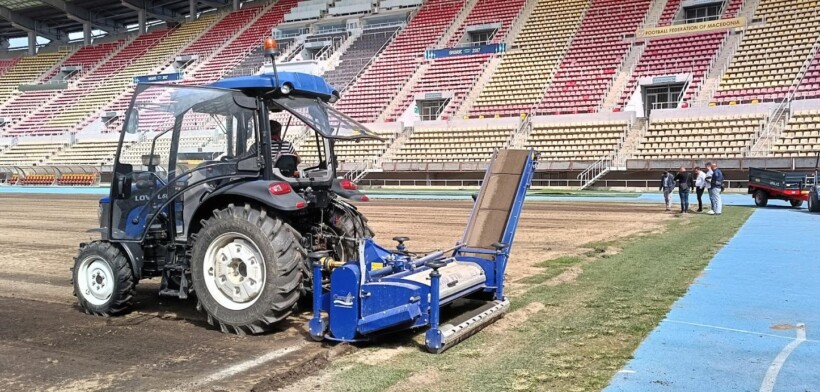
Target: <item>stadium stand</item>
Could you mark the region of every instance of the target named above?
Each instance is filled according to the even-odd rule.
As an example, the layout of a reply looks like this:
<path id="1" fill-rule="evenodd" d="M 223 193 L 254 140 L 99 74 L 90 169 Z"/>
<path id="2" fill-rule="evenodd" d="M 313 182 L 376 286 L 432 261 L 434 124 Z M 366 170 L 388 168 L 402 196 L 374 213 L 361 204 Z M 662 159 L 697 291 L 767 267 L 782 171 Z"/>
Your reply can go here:
<path id="1" fill-rule="evenodd" d="M 409 92 L 401 97 L 401 102 L 392 113 L 387 117 L 387 121 L 394 121 L 402 115 L 416 98 L 417 95 L 431 92 L 452 94 L 446 106 L 441 109 L 440 119 L 447 120 L 451 118 L 480 74 L 491 55 L 469 55 L 430 60 L 426 60 L 429 66 L 419 77 L 416 83 L 411 87 Z"/>
<path id="2" fill-rule="evenodd" d="M 428 0 L 420 8 L 410 22 L 361 75 L 335 106 L 356 120 L 367 122 L 375 121 L 414 73 L 423 60 L 424 50 L 436 43 L 464 5 L 464 1 L 448 0 Z"/>
<path id="3" fill-rule="evenodd" d="M 220 19 L 221 15 L 208 14 L 201 17 L 195 21 L 184 24 L 164 36 L 140 56 L 117 72 L 109 74 L 106 84 L 111 84 L 116 87 L 111 91 L 95 91 L 73 109 L 78 113 L 71 117 L 83 119 L 79 124 L 75 124 L 72 130 L 80 130 L 87 125 L 100 118 L 101 112 L 115 112 L 122 115 L 127 109 L 133 93 L 133 77 L 152 74 L 167 67 L 175 58 L 180 49 L 186 46 L 201 35 Z M 120 131 L 121 117 L 116 120 L 107 125 L 110 131 Z M 79 113 L 91 113 L 84 116 Z"/>
<path id="4" fill-rule="evenodd" d="M 590 120 L 584 116 L 570 116 L 537 116 L 532 118 L 532 130 L 526 139 L 525 146 L 534 148 L 541 153 L 541 159 L 559 161 L 595 161 L 606 155 L 614 153 L 624 140 L 631 123 L 628 119 Z"/>
<path id="5" fill-rule="evenodd" d="M 81 47 L 64 61 L 60 67 L 55 67 L 42 79 L 48 83 L 57 75 L 62 67 L 80 67 L 81 70 L 70 75 L 70 79 L 75 80 L 92 71 L 103 61 L 124 45 L 125 40 L 115 40 L 117 41 Z M 28 91 L 7 100 L 0 107 L 0 116 L 6 120 L 5 127 L 24 119 L 60 93 L 60 90 L 36 91 Z"/>
<path id="6" fill-rule="evenodd" d="M 674 99 L 674 102 L 661 102 L 664 106 L 690 102 L 699 89 L 707 73 L 712 66 L 715 58 L 728 36 L 728 32 L 723 31 L 705 33 L 657 39 L 650 39 L 644 42 L 645 48 L 616 106 L 623 109 L 638 87 L 639 78 L 646 77 L 671 76 L 678 74 L 685 74 L 690 78 L 681 95 L 680 99 Z M 687 21 L 680 18 L 675 19 L 676 15 L 680 14 L 682 0 L 668 0 L 657 25 L 662 26 L 670 25 L 674 22 L 685 23 L 699 22 L 700 20 Z M 726 0 L 721 18 L 730 18 L 736 15 L 744 0 Z"/>
<path id="7" fill-rule="evenodd" d="M 471 26 L 475 26 L 496 24 L 500 24 L 490 40 L 485 43 L 502 43 L 514 20 L 520 13 L 525 2 L 522 0 L 479 0 L 461 24 L 451 40 L 447 43 L 445 47 L 455 47 L 463 43 L 467 35 L 465 30 Z"/>
<path id="8" fill-rule="evenodd" d="M 707 111 L 702 115 L 677 118 L 673 117 L 656 119 L 651 120 L 649 126 L 636 154 L 638 159 L 699 159 L 722 158 L 739 158 L 747 155 L 757 137 L 765 125 L 768 115 L 764 112 L 728 115 L 724 114 L 712 114 Z M 677 113 L 680 117 L 686 113 Z"/>
<path id="9" fill-rule="evenodd" d="M 452 94 L 446 106 L 442 108 L 439 118 L 443 120 L 449 120 L 459 107 L 483 70 L 485 65 L 492 55 L 471 55 L 425 60 L 429 67 L 419 75 L 417 80 L 410 88 L 408 92 L 399 98 L 400 102 L 392 113 L 387 116 L 386 121 L 394 121 L 406 111 L 418 94 L 437 92 Z M 524 2 L 520 0 L 479 0 L 472 9 L 458 28 L 447 46 L 453 47 L 468 40 L 467 27 L 485 25 L 492 23 L 500 24 L 495 33 L 487 43 L 495 43 L 502 42 L 513 21 L 520 13 Z"/>
<path id="10" fill-rule="evenodd" d="M 370 62 L 374 58 L 378 55 L 383 48 L 390 42 L 400 28 L 399 26 L 370 29 L 365 28 L 365 30 L 340 57 L 340 63 L 335 68 L 324 75 L 327 81 L 339 91 L 343 91 Z"/>
<path id="11" fill-rule="evenodd" d="M 571 39 L 577 30 L 582 16 L 588 5 L 588 0 L 540 0 L 514 42 L 513 49 L 502 57 L 502 62 L 486 86 L 480 93 L 469 115 L 488 116 L 515 116 L 529 112 L 530 107 L 541 99 L 546 85 L 551 79 L 554 72 L 566 50 Z"/>
<path id="12" fill-rule="evenodd" d="M 820 151 L 820 101 L 814 101 L 814 109 L 804 108 L 798 109 L 793 112 L 782 133 L 779 139 L 772 147 L 772 155 L 779 157 L 816 157 Z"/>
<path id="13" fill-rule="evenodd" d="M 811 63 L 798 88 L 796 99 L 809 99 L 820 98 L 820 55 L 820 51 L 817 52 Z"/>
<path id="14" fill-rule="evenodd" d="M 54 165 L 75 165 L 98 166 L 112 163 L 118 144 L 118 139 L 109 138 L 108 140 L 97 140 L 93 139 L 87 140 L 80 140 L 52 156 L 48 159 L 48 163 Z M 126 142 L 123 148 L 127 148 L 130 144 Z"/>
<path id="15" fill-rule="evenodd" d="M 384 140 L 373 140 L 337 141 L 335 145 L 335 150 L 339 164 L 344 165 L 350 163 L 375 164 L 384 154 L 392 143 L 396 140 L 398 133 L 396 128 L 387 127 L 376 124 L 367 124 L 370 129 Z M 298 144 L 294 144 L 298 151 L 304 163 L 313 163 L 318 162 L 318 150 L 315 143 L 310 137 Z"/>
<path id="16" fill-rule="evenodd" d="M 227 43 L 223 46 L 206 61 L 194 70 L 186 79 L 186 84 L 202 84 L 216 81 L 239 65 L 252 51 L 260 46 L 263 39 L 271 34 L 271 30 L 281 22 L 284 16 L 297 2 L 296 0 L 282 0 L 256 10 L 254 16 L 247 21 L 248 25 L 231 40 L 229 36 Z"/>
<path id="17" fill-rule="evenodd" d="M 650 0 L 593 0 L 586 12 L 581 25 L 542 100 L 536 110 L 537 114 L 588 113 L 597 111 L 626 54 L 629 44 L 622 39 L 625 34 L 634 34 L 648 11 Z M 613 23 L 613 18 L 617 18 L 618 23 Z"/>
<path id="18" fill-rule="evenodd" d="M 21 138 L 19 142 L 0 153 L 0 165 L 21 166 L 42 166 L 51 156 L 65 148 L 69 144 L 65 141 L 55 141 L 49 138 Z"/>
<path id="19" fill-rule="evenodd" d="M 34 84 L 38 82 L 42 76 L 60 63 L 66 56 L 70 54 L 70 51 L 60 49 L 52 52 L 39 53 L 35 56 L 24 57 L 20 59 L 5 72 L 0 80 L 0 102 L 5 102 L 19 91 L 18 89 L 21 84 Z"/>
<path id="20" fill-rule="evenodd" d="M 4 76 L 6 72 L 16 65 L 17 63 L 20 59 L 20 57 L 11 57 L 13 58 L 8 58 L 0 59 L 0 77 Z"/>
<path id="21" fill-rule="evenodd" d="M 720 104 L 728 104 L 777 101 L 786 96 L 798 75 L 801 67 L 806 61 L 817 41 L 820 28 L 820 3 L 812 1 L 760 0 L 754 19 L 766 22 L 751 25 L 747 27 L 744 37 L 721 82 L 720 87 L 714 98 L 713 103 Z"/>
<path id="22" fill-rule="evenodd" d="M 144 140 L 135 143 L 123 152 L 120 161 L 125 163 L 136 164 L 141 164 L 143 155 L 150 154 L 155 135 L 147 134 Z M 209 143 L 213 137 L 213 133 L 195 133 L 191 133 L 180 137 L 179 148 L 181 151 L 190 150 L 196 151 Z M 156 140 L 155 153 L 161 156 L 168 156 L 168 152 L 170 148 L 170 136 L 164 135 Z"/>
<path id="23" fill-rule="evenodd" d="M 468 124 L 457 122 L 436 121 L 417 123 L 410 137 L 401 144 L 391 161 L 398 162 L 479 162 L 488 161 L 495 149 L 507 147 L 518 124 L 517 121 L 487 121 L 480 124 Z"/>

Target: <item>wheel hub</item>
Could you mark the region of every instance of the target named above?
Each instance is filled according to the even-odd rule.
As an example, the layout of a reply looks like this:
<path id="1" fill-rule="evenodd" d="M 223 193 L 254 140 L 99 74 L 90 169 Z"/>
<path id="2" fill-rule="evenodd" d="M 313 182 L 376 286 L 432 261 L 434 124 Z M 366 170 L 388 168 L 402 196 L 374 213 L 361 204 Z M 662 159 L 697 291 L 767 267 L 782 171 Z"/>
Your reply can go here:
<path id="1" fill-rule="evenodd" d="M 226 233 L 216 238 L 209 246 L 206 252 L 204 269 L 206 285 L 214 298 L 223 306 L 229 309 L 236 310 L 244 309 L 252 305 L 258 298 L 262 291 L 265 281 L 265 273 L 263 259 L 257 246 L 247 237 L 238 233 Z"/>
<path id="2" fill-rule="evenodd" d="M 98 306 L 105 304 L 112 296 L 114 288 L 114 275 L 112 270 L 107 262 L 98 256 L 93 256 L 83 260 L 80 264 L 77 276 L 80 294 L 89 302 Z"/>

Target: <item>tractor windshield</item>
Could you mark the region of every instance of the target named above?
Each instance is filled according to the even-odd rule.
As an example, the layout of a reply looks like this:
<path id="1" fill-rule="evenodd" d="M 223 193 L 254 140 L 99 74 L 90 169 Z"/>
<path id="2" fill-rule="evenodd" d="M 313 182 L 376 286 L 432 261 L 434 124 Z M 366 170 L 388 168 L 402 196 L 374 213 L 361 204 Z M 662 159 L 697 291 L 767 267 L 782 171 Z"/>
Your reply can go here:
<path id="1" fill-rule="evenodd" d="M 382 140 L 379 136 L 365 128 L 363 125 L 341 113 L 334 108 L 315 98 L 299 97 L 284 97 L 273 100 L 273 110 L 283 110 L 289 112 L 313 129 L 325 138 L 334 139 L 375 139 Z"/>

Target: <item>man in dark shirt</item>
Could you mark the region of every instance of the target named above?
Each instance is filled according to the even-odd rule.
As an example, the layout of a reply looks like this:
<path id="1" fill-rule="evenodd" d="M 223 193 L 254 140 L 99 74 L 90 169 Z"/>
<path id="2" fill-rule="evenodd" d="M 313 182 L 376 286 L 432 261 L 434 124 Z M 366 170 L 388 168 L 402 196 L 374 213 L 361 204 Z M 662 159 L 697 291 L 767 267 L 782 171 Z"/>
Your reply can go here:
<path id="1" fill-rule="evenodd" d="M 689 212 L 689 197 L 690 189 L 693 185 L 694 180 L 693 179 L 692 173 L 686 171 L 686 168 L 682 166 L 679 171 L 675 177 L 676 186 L 677 186 L 679 190 L 679 194 L 681 201 L 681 213 L 686 214 Z"/>

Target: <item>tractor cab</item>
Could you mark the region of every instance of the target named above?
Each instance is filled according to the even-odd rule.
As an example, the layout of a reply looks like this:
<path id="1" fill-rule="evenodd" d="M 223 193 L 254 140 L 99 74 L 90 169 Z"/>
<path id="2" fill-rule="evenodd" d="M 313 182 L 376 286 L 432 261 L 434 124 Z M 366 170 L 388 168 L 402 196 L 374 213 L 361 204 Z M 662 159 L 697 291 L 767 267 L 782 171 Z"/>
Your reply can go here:
<path id="1" fill-rule="evenodd" d="M 324 209 L 329 201 L 327 193 L 334 192 L 351 199 L 361 199 L 362 195 L 336 178 L 336 161 L 333 146 L 337 139 L 379 138 L 360 124 L 334 109 L 328 102 L 334 102 L 339 95 L 320 77 L 296 72 L 225 79 L 206 87 L 144 84 L 138 86 L 124 126 L 123 139 L 127 133 L 141 133 L 150 147 L 141 151 L 118 150 L 110 199 L 111 207 L 110 222 L 100 222 L 109 229 L 109 239 L 140 242 L 153 230 L 157 234 L 185 241 L 196 212 L 207 199 L 224 194 L 238 193 L 267 204 L 271 195 L 278 196 L 275 208 L 293 213 L 312 204 Z M 297 151 L 286 150 L 283 145 L 293 148 L 295 138 L 300 138 L 305 146 L 318 150 L 308 154 L 319 159 L 302 162 Z"/>

